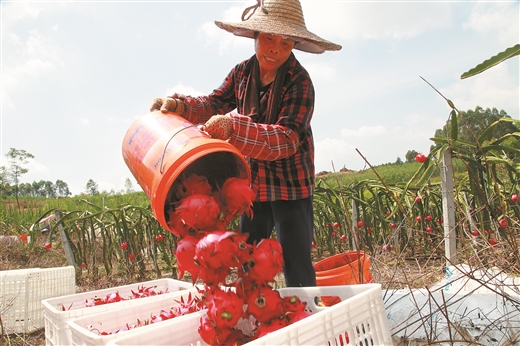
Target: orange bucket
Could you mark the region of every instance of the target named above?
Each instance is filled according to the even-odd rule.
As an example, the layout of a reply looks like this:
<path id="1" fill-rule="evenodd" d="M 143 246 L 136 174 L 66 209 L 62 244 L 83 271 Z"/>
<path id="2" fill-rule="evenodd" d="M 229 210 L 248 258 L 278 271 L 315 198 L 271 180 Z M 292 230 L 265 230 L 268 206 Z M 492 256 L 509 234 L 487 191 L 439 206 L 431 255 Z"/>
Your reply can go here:
<path id="1" fill-rule="evenodd" d="M 370 270 L 370 258 L 362 251 L 353 251 L 339 254 L 338 254 L 317 262 L 314 266 L 316 273 L 316 280 L 317 286 L 334 286 L 354 284 L 372 283 L 373 279 Z M 333 305 L 341 301 L 338 297 L 333 297 L 323 296 L 321 298 L 323 303 L 328 306 Z"/>
<path id="2" fill-rule="evenodd" d="M 163 113 L 159 111 L 154 111 L 143 116 L 133 123 L 126 133 L 123 141 L 122 150 L 124 161 L 139 184 L 150 200 L 152 209 L 158 221 L 164 228 L 168 230 L 168 211 L 176 200 L 172 188 L 175 184 L 180 182 L 180 177 L 186 177 L 193 173 L 206 177 L 213 188 L 222 186 L 225 180 L 231 177 L 235 177 L 251 180 L 249 167 L 240 151 L 226 141 L 214 139 L 198 129 L 195 125 L 174 113 Z"/>

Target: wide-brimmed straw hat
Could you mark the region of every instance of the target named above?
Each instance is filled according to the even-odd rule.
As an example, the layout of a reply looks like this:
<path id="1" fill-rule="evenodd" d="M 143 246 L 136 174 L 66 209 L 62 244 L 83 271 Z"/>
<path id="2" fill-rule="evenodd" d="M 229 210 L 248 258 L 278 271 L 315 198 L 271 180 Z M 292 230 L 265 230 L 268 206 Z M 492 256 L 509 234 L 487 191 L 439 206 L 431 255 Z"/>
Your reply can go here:
<path id="1" fill-rule="evenodd" d="M 296 41 L 294 48 L 303 51 L 311 53 L 322 53 L 325 51 L 336 51 L 342 48 L 340 45 L 333 43 L 322 38 L 307 30 L 300 2 L 297 0 L 257 0 L 257 4 L 245 9 L 242 18 L 242 22 L 227 22 L 215 21 L 215 24 L 220 28 L 239 36 L 254 38 L 254 32 L 259 32 L 277 35 L 285 36 Z"/>

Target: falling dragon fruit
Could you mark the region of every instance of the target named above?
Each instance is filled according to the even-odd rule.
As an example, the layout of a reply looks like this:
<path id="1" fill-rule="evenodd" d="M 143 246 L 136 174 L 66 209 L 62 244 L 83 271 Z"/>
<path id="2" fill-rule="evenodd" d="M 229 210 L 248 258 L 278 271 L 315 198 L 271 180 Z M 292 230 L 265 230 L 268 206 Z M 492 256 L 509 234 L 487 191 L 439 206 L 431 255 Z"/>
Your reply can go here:
<path id="1" fill-rule="evenodd" d="M 190 275 L 194 284 L 200 279 L 204 284 L 204 289 L 200 289 L 201 301 L 207 312 L 200 319 L 198 333 L 208 345 L 241 345 L 298 321 L 310 315 L 305 303 L 295 296 L 282 298 L 277 290 L 272 287 L 276 277 L 283 269 L 284 264 L 281 245 L 276 239 L 264 239 L 254 244 L 247 244 L 247 234 L 241 234 L 227 228 L 232 220 L 242 214 L 254 217 L 251 208 L 256 194 L 250 186 L 248 179 L 228 178 L 220 188 L 213 189 L 206 178 L 195 174 L 192 174 L 177 184 L 174 192 L 178 200 L 169 212 L 169 231 L 180 238 L 175 251 L 178 268 L 178 279 L 182 278 L 187 271 Z M 252 329 L 248 332 L 242 331 L 238 326 L 241 321 L 252 324 Z M 237 272 L 235 281 L 228 283 L 231 272 Z"/>

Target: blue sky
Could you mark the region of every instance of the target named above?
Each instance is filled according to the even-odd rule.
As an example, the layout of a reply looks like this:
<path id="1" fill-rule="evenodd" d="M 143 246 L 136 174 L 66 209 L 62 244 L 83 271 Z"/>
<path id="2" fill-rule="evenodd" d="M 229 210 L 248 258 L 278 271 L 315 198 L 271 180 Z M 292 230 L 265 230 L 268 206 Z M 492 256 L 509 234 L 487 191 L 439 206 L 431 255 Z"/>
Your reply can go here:
<path id="1" fill-rule="evenodd" d="M 93 179 L 102 191 L 122 191 L 126 177 L 131 177 L 135 190 L 140 189 L 123 160 L 121 152 L 123 137 L 132 123 L 147 112 L 153 98 L 177 92 L 195 95 L 208 93 L 218 87 L 232 66 L 254 54 L 253 40 L 234 36 L 216 27 L 213 20 L 239 21 L 243 9 L 256 1 L 238 1 L 90 2 L 1 1 L 1 165 L 6 165 L 5 155 L 10 148 L 23 149 L 36 156 L 27 167 L 30 171 L 21 178 L 23 182 L 64 180 L 73 194 L 84 192 L 87 181 Z M 309 71 L 316 90 L 315 114 L 312 121 L 316 150 L 316 171 L 338 171 L 344 167 L 355 170 L 368 168 L 356 149 L 373 165 L 404 159 L 408 149 L 428 153 L 436 129 L 441 128 L 448 118 L 450 109 L 444 100 L 419 77 L 425 78 L 461 110 L 473 109 L 478 106 L 502 109 L 515 119 L 519 119 L 519 57 L 512 58 L 470 79 L 461 80 L 459 75 L 485 60 L 519 42 L 519 1 L 314 1 L 302 0 L 307 29 L 344 47 L 341 51 L 317 55 L 295 51 L 296 57 Z"/>

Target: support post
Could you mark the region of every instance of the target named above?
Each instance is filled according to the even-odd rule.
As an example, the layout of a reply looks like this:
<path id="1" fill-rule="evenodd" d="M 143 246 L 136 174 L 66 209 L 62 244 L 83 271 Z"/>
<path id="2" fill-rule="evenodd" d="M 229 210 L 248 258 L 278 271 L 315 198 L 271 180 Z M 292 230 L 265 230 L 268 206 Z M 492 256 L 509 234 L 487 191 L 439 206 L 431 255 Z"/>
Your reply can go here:
<path id="1" fill-rule="evenodd" d="M 444 238 L 445 246 L 445 254 L 449 263 L 453 264 L 457 264 L 458 262 L 456 250 L 456 230 L 455 225 L 456 225 L 454 205 L 454 191 L 453 172 L 451 151 L 445 150 L 443 154 L 440 171 L 441 180 L 442 182 L 442 195 L 443 217 Z"/>

